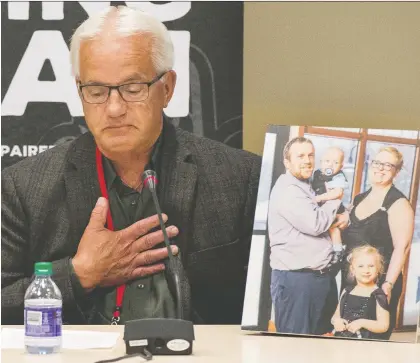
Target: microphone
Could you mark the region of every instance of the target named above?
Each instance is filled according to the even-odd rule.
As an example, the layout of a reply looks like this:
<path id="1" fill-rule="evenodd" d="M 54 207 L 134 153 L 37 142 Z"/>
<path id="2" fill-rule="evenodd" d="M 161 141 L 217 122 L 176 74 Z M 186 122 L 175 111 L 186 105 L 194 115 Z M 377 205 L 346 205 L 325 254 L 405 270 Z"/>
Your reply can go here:
<path id="1" fill-rule="evenodd" d="M 143 172 L 142 177 L 143 186 L 148 188 L 151 192 L 154 204 L 156 209 L 160 224 L 160 227 L 163 233 L 164 238 L 164 242 L 168 252 L 169 262 L 170 267 L 174 281 L 175 288 L 176 294 L 177 316 L 178 320 L 183 318 L 181 289 L 181 284 L 179 276 L 179 270 L 175 264 L 176 264 L 169 240 L 164 223 L 160 206 L 157 196 L 156 190 L 156 186 L 158 182 L 157 175 L 155 171 L 151 170 L 147 170 Z"/>
<path id="2" fill-rule="evenodd" d="M 151 170 L 147 170 L 143 172 L 142 177 L 142 182 L 144 186 L 148 188 L 152 191 L 156 192 L 156 186 L 158 182 L 157 175 L 155 171 Z M 156 206 L 160 209 L 159 203 L 157 202 Z"/>
<path id="3" fill-rule="evenodd" d="M 149 352 L 155 355 L 188 355 L 192 353 L 192 347 L 194 338 L 194 330 L 193 323 L 188 320 L 183 320 L 184 316 L 182 293 L 182 284 L 184 287 L 184 295 L 189 295 L 189 285 L 186 281 L 186 276 L 180 276 L 183 272 L 182 264 L 179 256 L 174 256 L 172 252 L 171 247 L 164 223 L 161 210 L 157 196 L 156 187 L 158 181 L 156 172 L 152 170 L 146 170 L 142 175 L 143 186 L 150 190 L 159 220 L 161 229 L 164 237 L 164 243 L 168 251 L 169 265 L 169 271 L 168 278 L 171 278 L 175 290 L 176 310 L 177 319 L 153 318 L 132 320 L 126 322 L 124 330 L 124 338 L 126 345 L 126 354 L 144 354 Z M 189 296 L 185 300 L 190 301 Z"/>

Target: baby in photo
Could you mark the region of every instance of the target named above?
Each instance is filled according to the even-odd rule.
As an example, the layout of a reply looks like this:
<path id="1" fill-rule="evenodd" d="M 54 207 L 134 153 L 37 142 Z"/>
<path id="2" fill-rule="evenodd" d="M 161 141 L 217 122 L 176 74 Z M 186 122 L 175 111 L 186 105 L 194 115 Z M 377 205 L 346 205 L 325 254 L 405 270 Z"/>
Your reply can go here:
<path id="1" fill-rule="evenodd" d="M 326 201 L 341 198 L 344 192 L 344 190 L 348 188 L 348 182 L 346 176 L 342 170 L 344 161 L 344 151 L 338 147 L 329 147 L 321 157 L 321 168 L 315 171 L 312 178 L 312 187 L 316 195 L 316 202 L 321 205 Z M 331 263 L 336 263 L 341 260 L 343 253 L 343 248 L 340 229 L 337 227 L 332 227 L 329 231 L 335 255 Z M 346 210 L 342 204 L 337 212 L 339 214 L 343 213 Z"/>
<path id="2" fill-rule="evenodd" d="M 336 310 L 331 320 L 334 327 L 334 336 L 370 339 L 381 339 L 381 333 L 385 333 L 388 329 L 390 321 L 390 317 L 387 297 L 382 289 L 377 286 L 377 282 L 384 270 L 384 265 L 383 258 L 377 249 L 369 245 L 354 248 L 348 257 L 349 266 L 349 280 L 356 281 L 345 288 L 342 293 Z"/>

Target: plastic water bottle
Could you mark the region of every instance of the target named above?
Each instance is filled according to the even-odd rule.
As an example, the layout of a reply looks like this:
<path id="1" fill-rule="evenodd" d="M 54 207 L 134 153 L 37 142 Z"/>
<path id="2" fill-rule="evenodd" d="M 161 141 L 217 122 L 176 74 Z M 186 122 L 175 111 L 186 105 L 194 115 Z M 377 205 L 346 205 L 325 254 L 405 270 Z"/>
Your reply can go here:
<path id="1" fill-rule="evenodd" d="M 24 299 L 25 348 L 27 352 L 33 354 L 46 354 L 55 353 L 59 351 L 61 347 L 62 337 L 62 298 L 61 293 L 57 286 L 52 279 L 52 263 L 48 262 L 39 262 L 35 264 L 35 278 L 26 291 Z"/>

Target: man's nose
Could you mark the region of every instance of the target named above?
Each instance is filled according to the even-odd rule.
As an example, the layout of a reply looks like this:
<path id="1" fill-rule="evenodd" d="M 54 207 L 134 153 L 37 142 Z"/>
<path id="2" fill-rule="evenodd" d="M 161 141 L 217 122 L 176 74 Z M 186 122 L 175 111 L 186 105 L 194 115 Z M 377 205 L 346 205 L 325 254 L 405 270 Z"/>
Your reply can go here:
<path id="1" fill-rule="evenodd" d="M 110 93 L 109 98 L 107 101 L 107 111 L 110 117 L 118 117 L 124 114 L 125 114 L 127 106 L 126 101 L 122 99 L 121 95 L 119 93 L 116 89 L 112 89 Z"/>

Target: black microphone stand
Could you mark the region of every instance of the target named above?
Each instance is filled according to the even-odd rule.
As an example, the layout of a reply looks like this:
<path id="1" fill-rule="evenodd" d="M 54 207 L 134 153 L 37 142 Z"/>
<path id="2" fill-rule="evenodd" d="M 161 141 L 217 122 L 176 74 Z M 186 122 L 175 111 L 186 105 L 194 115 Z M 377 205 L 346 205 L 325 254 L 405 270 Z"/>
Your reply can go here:
<path id="1" fill-rule="evenodd" d="M 175 265 L 175 258 L 173 255 L 171 247 L 162 216 L 162 214 L 158 200 L 155 188 L 148 188 L 151 190 L 152 196 L 157 212 L 160 224 L 160 227 L 163 233 L 165 245 L 168 251 L 169 263 L 173 278 L 174 278 L 174 284 L 176 293 L 177 311 L 177 315 L 178 319 L 183 319 L 183 313 L 181 301 L 182 301 L 180 281 L 179 274 L 178 270 Z"/>
<path id="2" fill-rule="evenodd" d="M 194 330 L 193 323 L 188 320 L 183 320 L 184 316 L 182 302 L 181 279 L 179 274 L 181 269 L 181 262 L 177 265 L 177 258 L 173 254 L 162 216 L 162 214 L 156 192 L 157 177 L 155 172 L 151 170 L 146 170 L 142 176 L 144 186 L 150 189 L 159 220 L 161 229 L 163 233 L 165 245 L 168 251 L 170 276 L 173 278 L 175 289 L 177 312 L 177 319 L 156 318 L 138 319 L 125 322 L 124 337 L 127 354 L 144 354 L 149 352 L 153 355 L 188 355 L 192 353 L 192 349 L 194 337 Z"/>

